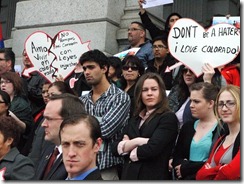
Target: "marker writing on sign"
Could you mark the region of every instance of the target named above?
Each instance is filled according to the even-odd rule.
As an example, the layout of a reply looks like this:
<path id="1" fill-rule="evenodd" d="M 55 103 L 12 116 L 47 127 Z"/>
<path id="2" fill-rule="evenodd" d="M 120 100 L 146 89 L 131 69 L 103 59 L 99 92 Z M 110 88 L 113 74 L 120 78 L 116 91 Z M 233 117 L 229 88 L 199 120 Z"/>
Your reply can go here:
<path id="1" fill-rule="evenodd" d="M 198 46 L 183 45 L 182 45 L 179 51 L 182 53 L 196 53 L 197 51 Z M 175 52 L 177 52 L 177 48 L 179 48 L 177 46 L 178 42 L 176 42 L 175 48 Z"/>
<path id="2" fill-rule="evenodd" d="M 195 39 L 196 35 L 196 28 L 199 26 L 190 26 L 188 27 L 184 27 L 180 29 L 181 28 L 175 27 L 173 29 L 174 33 L 173 38 L 179 38 L 179 37 L 183 38 L 187 38 L 194 37 Z"/>
<path id="3" fill-rule="evenodd" d="M 31 44 L 31 49 L 32 53 L 37 52 L 47 52 L 48 51 L 47 47 L 41 47 L 43 46 L 36 47 L 32 41 Z"/>

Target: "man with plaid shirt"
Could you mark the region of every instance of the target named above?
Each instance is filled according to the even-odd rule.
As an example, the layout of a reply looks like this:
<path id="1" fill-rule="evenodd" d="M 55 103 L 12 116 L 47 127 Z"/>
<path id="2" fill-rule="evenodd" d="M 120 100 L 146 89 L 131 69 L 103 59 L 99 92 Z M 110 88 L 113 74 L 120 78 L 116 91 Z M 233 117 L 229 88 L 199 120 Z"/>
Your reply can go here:
<path id="1" fill-rule="evenodd" d="M 101 128 L 102 134 L 103 143 L 99 152 L 97 162 L 98 160 L 98 166 L 101 172 L 102 178 L 105 180 L 118 180 L 117 166 L 123 163 L 123 159 L 120 157 L 113 156 L 111 149 L 111 143 L 115 141 L 118 137 L 122 135 L 123 130 L 125 126 L 128 122 L 130 105 L 131 104 L 129 96 L 122 90 L 117 87 L 112 83 L 109 83 L 107 77 L 109 66 L 108 62 L 108 58 L 102 52 L 98 50 L 92 50 L 85 53 L 81 56 L 79 61 L 83 67 L 85 76 L 87 83 L 92 86 L 92 90 L 87 94 L 80 97 L 84 104 L 85 104 L 85 108 L 88 113 L 94 116 L 99 120 Z"/>

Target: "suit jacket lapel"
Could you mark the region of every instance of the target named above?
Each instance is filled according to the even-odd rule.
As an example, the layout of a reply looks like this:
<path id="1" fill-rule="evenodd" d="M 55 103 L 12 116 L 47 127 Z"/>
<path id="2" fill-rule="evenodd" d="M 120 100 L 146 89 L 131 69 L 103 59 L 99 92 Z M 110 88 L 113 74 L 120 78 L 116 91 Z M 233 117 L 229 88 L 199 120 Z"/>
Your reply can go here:
<path id="1" fill-rule="evenodd" d="M 50 172 L 48 173 L 45 179 L 48 179 L 52 177 L 52 176 L 61 164 L 63 164 L 62 154 L 60 154 L 60 155 L 57 160 L 56 160 L 51 168 Z"/>
<path id="2" fill-rule="evenodd" d="M 50 146 L 46 148 L 43 153 L 42 157 L 40 158 L 40 162 L 36 171 L 36 177 L 37 179 L 41 179 L 44 173 L 46 167 L 48 163 L 49 159 L 52 154 L 53 150 L 55 146 Z"/>

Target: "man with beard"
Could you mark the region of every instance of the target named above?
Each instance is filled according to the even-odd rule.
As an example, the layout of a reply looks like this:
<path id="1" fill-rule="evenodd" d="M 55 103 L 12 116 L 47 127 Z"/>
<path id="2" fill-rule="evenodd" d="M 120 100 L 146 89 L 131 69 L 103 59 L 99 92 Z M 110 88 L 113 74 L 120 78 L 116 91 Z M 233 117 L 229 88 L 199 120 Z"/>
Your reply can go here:
<path id="1" fill-rule="evenodd" d="M 153 49 L 154 59 L 148 62 L 148 67 L 146 71 L 147 72 L 154 72 L 160 74 L 165 84 L 166 88 L 166 90 L 170 90 L 173 84 L 173 70 L 169 71 L 170 72 L 165 72 L 166 69 L 176 63 L 176 61 L 171 55 L 169 52 L 168 44 L 166 39 L 165 38 L 160 36 L 153 39 Z"/>

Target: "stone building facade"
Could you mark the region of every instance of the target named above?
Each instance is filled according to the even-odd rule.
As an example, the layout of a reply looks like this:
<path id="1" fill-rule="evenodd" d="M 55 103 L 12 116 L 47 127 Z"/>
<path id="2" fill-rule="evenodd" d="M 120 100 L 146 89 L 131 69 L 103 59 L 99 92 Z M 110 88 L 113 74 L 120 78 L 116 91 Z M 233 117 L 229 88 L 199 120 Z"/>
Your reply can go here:
<path id="1" fill-rule="evenodd" d="M 90 48 L 101 50 L 109 55 L 113 55 L 119 52 L 128 44 L 127 39 L 127 29 L 131 21 L 140 21 L 139 13 L 139 8 L 137 0 L 50 0 L 1 0 L 0 19 L 3 29 L 3 34 L 5 41 L 5 47 L 11 47 L 16 54 L 16 64 L 22 64 L 21 59 L 21 54 L 23 50 L 25 41 L 29 35 L 36 31 L 44 31 L 53 38 L 60 30 L 72 30 L 80 35 L 82 42 L 90 41 Z M 192 18 L 203 25 L 208 24 L 212 16 L 216 14 L 224 15 L 229 14 L 233 16 L 240 16 L 240 1 L 236 0 L 174 0 L 175 3 L 148 9 L 149 14 L 153 22 L 158 26 L 162 28 L 168 15 L 172 12 L 177 12 L 184 17 Z"/>

